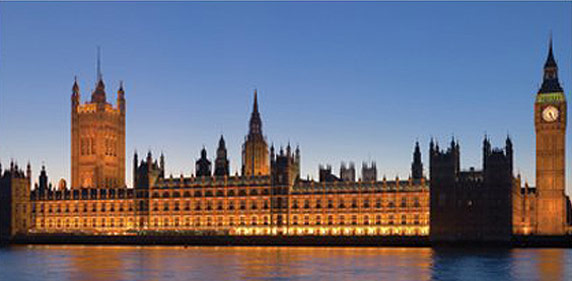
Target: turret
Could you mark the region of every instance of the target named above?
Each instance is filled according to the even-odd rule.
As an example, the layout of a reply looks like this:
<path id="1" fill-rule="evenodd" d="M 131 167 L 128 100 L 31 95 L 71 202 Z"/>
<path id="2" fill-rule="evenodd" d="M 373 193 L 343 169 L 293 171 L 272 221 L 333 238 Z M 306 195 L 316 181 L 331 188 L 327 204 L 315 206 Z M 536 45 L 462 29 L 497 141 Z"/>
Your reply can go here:
<path id="1" fill-rule="evenodd" d="M 222 135 L 221 135 L 218 146 L 216 154 L 214 175 L 217 176 L 228 176 L 229 174 L 229 161 L 227 158 L 227 150 L 226 148 L 224 139 Z"/>
<path id="2" fill-rule="evenodd" d="M 134 188 L 137 187 L 137 177 L 138 163 L 139 165 L 138 158 L 138 154 L 136 150 L 134 151 L 133 162 L 133 186 Z"/>
<path id="3" fill-rule="evenodd" d="M 123 86 L 123 81 L 120 81 L 120 85 L 119 89 L 117 93 L 117 105 L 122 115 L 125 115 L 125 107 L 126 109 L 125 100 L 125 92 Z"/>
<path id="4" fill-rule="evenodd" d="M 207 158 L 207 152 L 205 148 L 203 147 L 201 151 L 201 155 L 200 159 L 196 161 L 196 176 L 199 177 L 206 177 L 211 176 L 211 163 Z"/>
<path id="5" fill-rule="evenodd" d="M 421 154 L 419 144 L 420 143 L 416 142 L 414 151 L 413 156 L 413 160 L 411 168 L 412 178 L 415 179 L 421 179 L 423 176 L 423 167 L 421 158 Z"/>
<path id="6" fill-rule="evenodd" d="M 30 162 L 27 163 L 26 173 L 26 177 L 31 181 L 31 177 L 32 173 L 31 166 Z"/>
<path id="7" fill-rule="evenodd" d="M 508 137 L 508 134 L 505 143 L 505 150 L 507 159 L 509 163 L 509 168 L 512 173 L 513 169 L 513 145 L 509 135 Z"/>
<path id="8" fill-rule="evenodd" d="M 161 151 L 161 153 L 159 161 L 159 168 L 161 172 L 160 173 L 160 177 L 164 178 L 165 174 L 165 162 L 164 155 Z"/>
<path id="9" fill-rule="evenodd" d="M 44 165 L 42 165 L 41 172 L 40 172 L 38 189 L 40 194 L 45 194 L 45 193 L 48 189 L 48 178 L 46 170 Z"/>
<path id="10" fill-rule="evenodd" d="M 74 82 L 72 88 L 71 102 L 72 108 L 72 112 L 77 112 L 77 107 L 80 103 L 80 90 L 77 81 L 77 76 L 74 77 Z"/>
<path id="11" fill-rule="evenodd" d="M 491 144 L 486 134 L 483 141 L 483 170 L 485 170 L 487 166 L 487 159 L 488 157 L 491 153 Z"/>

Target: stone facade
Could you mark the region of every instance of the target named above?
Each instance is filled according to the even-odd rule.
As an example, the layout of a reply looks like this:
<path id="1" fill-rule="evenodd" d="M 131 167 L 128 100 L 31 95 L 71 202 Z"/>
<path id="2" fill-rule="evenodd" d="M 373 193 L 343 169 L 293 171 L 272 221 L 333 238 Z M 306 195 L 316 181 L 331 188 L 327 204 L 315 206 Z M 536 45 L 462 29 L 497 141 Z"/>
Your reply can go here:
<path id="1" fill-rule="evenodd" d="M 80 90 L 76 80 L 72 88 L 71 107 L 71 159 L 72 165 L 71 188 L 90 187 L 125 187 L 125 112 L 125 94 L 122 83 L 117 93 L 117 106 L 114 107 L 106 101 L 105 85 L 99 72 L 96 88 L 92 93 L 90 102 L 80 104 Z"/>

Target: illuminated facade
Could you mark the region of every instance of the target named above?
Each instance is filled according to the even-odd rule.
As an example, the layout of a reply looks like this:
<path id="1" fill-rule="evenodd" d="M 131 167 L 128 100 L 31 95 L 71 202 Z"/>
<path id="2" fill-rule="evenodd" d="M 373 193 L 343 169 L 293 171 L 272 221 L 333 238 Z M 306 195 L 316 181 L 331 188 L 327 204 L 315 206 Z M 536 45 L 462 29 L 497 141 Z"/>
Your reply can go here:
<path id="1" fill-rule="evenodd" d="M 552 39 L 549 45 L 548 55 L 544 67 L 542 84 L 536 95 L 534 106 L 534 116 L 536 139 L 536 188 L 530 188 L 527 183 L 519 192 L 515 192 L 513 207 L 515 211 L 514 224 L 514 232 L 519 234 L 562 235 L 570 232 L 570 202 L 565 193 L 565 158 L 567 111 L 566 97 L 558 79 L 558 68 L 553 54 Z"/>
<path id="2" fill-rule="evenodd" d="M 225 143 L 221 136 L 217 152 L 214 173 L 211 172 L 211 164 L 204 149 L 196 163 L 196 176 L 165 177 L 165 164 L 164 155 L 155 160 L 150 152 L 139 163 L 137 152 L 134 156 L 134 188 L 114 187 L 49 188 L 46 171 L 42 170 L 39 183 L 31 194 L 31 219 L 34 225 L 27 230 L 32 233 L 128 234 L 162 232 L 177 232 L 243 235 L 428 235 L 429 195 L 426 178 L 388 181 L 367 180 L 325 181 L 300 180 L 300 148 L 293 150 L 290 145 L 276 153 L 273 146 L 268 151 L 262 132 L 256 92 L 249 133 L 243 146 L 243 175 L 229 176 Z M 420 155 L 413 157 L 420 161 Z M 417 144 L 416 153 L 420 150 Z M 371 171 L 367 176 L 372 177 Z"/>
<path id="3" fill-rule="evenodd" d="M 133 158 L 133 187 L 125 186 L 125 100 L 123 86 L 119 88 L 116 109 L 106 102 L 104 84 L 99 70 L 97 85 L 90 102 L 80 105 L 79 87 L 75 81 L 72 91 L 72 180 L 69 188 L 63 180 L 56 187 L 49 185 L 46 168 L 42 167 L 38 184 L 30 190 L 30 166 L 25 174 L 14 164 L 0 175 L 0 238 L 23 234 L 62 233 L 120 235 L 167 233 L 214 235 L 371 235 L 428 236 L 431 227 L 431 236 L 437 240 L 509 240 L 511 235 L 546 234 L 555 235 L 569 233 L 570 202 L 564 193 L 564 152 L 566 120 L 566 100 L 557 78 L 557 67 L 550 47 L 543 83 L 535 101 L 535 124 L 537 140 L 537 187 L 522 186 L 520 176 L 513 177 L 513 157 L 512 142 L 507 138 L 504 149 L 492 149 L 486 137 L 483 146 L 483 169 L 460 171 L 460 146 L 455 142 L 444 152 L 432 141 L 429 148 L 431 188 L 424 174 L 419 143 L 415 144 L 410 178 L 378 181 L 376 162 L 362 163 L 360 178 L 356 179 L 356 168 L 353 163 L 341 167 L 339 176 L 333 175 L 331 166 L 320 166 L 318 181 L 300 178 L 301 153 L 299 147 L 269 148 L 262 132 L 262 121 L 255 92 L 248 133 L 242 146 L 242 174 L 230 175 L 226 144 L 221 135 L 215 157 L 212 161 L 204 148 L 195 164 L 195 175 L 165 176 L 165 156 L 154 158 L 150 151 L 142 160 L 136 152 Z"/>
<path id="4" fill-rule="evenodd" d="M 71 161 L 72 165 L 71 184 L 72 188 L 99 186 L 120 187 L 125 187 L 125 114 L 125 94 L 122 83 L 117 93 L 117 106 L 114 107 L 106 101 L 105 85 L 100 70 L 98 57 L 98 73 L 96 87 L 91 96 L 91 101 L 80 105 L 80 90 L 76 80 L 73 85 L 71 100 Z"/>

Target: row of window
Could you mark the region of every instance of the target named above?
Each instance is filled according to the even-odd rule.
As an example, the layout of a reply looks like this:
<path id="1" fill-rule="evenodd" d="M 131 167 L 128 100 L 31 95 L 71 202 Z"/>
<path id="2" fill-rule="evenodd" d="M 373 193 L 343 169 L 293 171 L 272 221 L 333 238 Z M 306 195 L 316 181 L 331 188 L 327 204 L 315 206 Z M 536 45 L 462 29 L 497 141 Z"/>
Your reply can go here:
<path id="1" fill-rule="evenodd" d="M 309 214 L 300 219 L 297 215 L 292 217 L 291 225 L 394 225 L 398 224 L 405 225 L 411 224 L 416 225 L 421 225 L 420 216 L 417 214 L 409 217 L 405 214 L 395 217 L 392 214 L 383 219 L 381 215 L 373 216 L 366 215 L 358 217 L 357 215 L 346 216 L 342 215 L 335 217 L 331 215 L 324 217 L 318 215 L 310 218 Z M 214 218 L 209 216 L 204 219 L 201 217 L 186 217 L 182 218 L 176 217 L 166 217 L 162 218 L 156 217 L 152 219 L 150 225 L 154 227 L 174 227 L 185 226 L 189 227 L 193 226 L 197 227 L 202 226 L 246 226 L 269 225 L 269 216 L 264 216 L 260 217 L 256 216 L 246 217 L 241 215 L 236 221 L 234 216 L 229 216 L 226 225 L 222 216 Z M 55 227 L 59 228 L 96 227 L 126 227 L 125 223 L 129 221 L 129 225 L 133 225 L 133 219 L 113 218 L 85 218 L 80 220 L 79 218 L 71 219 L 40 219 L 39 223 L 41 228 L 51 228 Z"/>
<path id="2" fill-rule="evenodd" d="M 95 212 L 99 211 L 104 212 L 108 211 L 113 212 L 117 211 L 122 212 L 126 210 L 133 211 L 133 204 L 99 204 L 99 209 L 97 203 L 92 203 L 90 207 L 89 204 L 77 204 L 70 207 L 70 205 L 47 205 L 47 213 L 57 213 L 83 212 Z M 191 201 L 185 201 L 182 207 L 179 201 L 172 202 L 164 202 L 161 204 L 154 202 L 152 206 L 152 211 L 188 211 L 193 210 L 198 211 L 203 210 L 225 210 L 224 202 L 221 200 L 205 201 L 205 203 L 196 200 L 191 206 Z M 270 209 L 270 204 L 269 200 L 262 200 L 258 201 L 252 200 L 240 200 L 237 207 L 234 201 L 229 201 L 226 210 L 245 210 Z M 314 203 L 313 207 L 318 208 L 358 208 L 358 200 L 354 199 L 346 205 L 346 201 L 340 198 L 335 204 L 333 199 L 327 200 L 327 204 L 323 206 L 321 200 L 317 199 Z M 362 203 L 361 207 L 366 208 L 372 208 L 369 199 L 364 199 Z M 375 201 L 374 208 L 380 208 L 384 207 L 380 197 Z M 311 209 L 310 200 L 304 200 L 302 207 L 305 209 Z M 415 196 L 412 207 L 418 208 L 421 207 L 419 200 Z M 299 209 L 298 200 L 293 200 L 291 204 L 292 209 Z M 402 198 L 400 206 L 402 208 L 408 207 L 406 198 Z M 394 208 L 397 207 L 393 201 L 389 201 L 385 207 Z M 39 213 L 45 213 L 44 204 L 40 204 L 40 208 Z M 32 203 L 32 212 L 36 213 L 36 205 Z"/>
<path id="3" fill-rule="evenodd" d="M 152 193 L 152 198 L 168 198 L 170 197 L 177 198 L 181 197 L 181 193 L 177 191 L 173 192 L 172 195 L 167 191 L 166 191 L 161 194 L 156 191 Z M 236 193 L 232 189 L 227 192 L 226 196 L 248 196 L 246 190 L 242 189 Z M 269 190 L 264 188 L 260 193 L 257 189 L 252 189 L 249 195 L 255 196 L 260 195 L 270 195 Z M 191 194 L 193 194 L 193 197 L 203 197 L 203 192 L 199 190 L 192 192 L 188 191 L 183 193 L 183 197 L 191 197 Z M 208 190 L 204 192 L 204 197 L 213 197 L 215 194 L 212 190 Z M 216 196 L 219 197 L 225 196 L 224 190 L 217 190 L 216 192 Z"/>
<path id="4" fill-rule="evenodd" d="M 339 199 L 337 203 L 337 208 L 344 208 L 348 207 L 354 208 L 358 208 L 358 199 L 352 199 L 350 204 L 346 206 L 346 201 L 343 199 Z M 370 199 L 364 199 L 361 206 L 364 208 L 371 208 Z M 375 208 L 382 208 L 383 206 L 381 197 L 375 200 Z M 311 208 L 310 199 L 303 200 L 303 208 L 307 209 Z M 418 197 L 413 197 L 413 207 L 421 207 Z M 327 204 L 327 208 L 334 208 L 335 204 L 333 199 L 328 199 Z M 322 208 L 322 203 L 321 199 L 316 199 L 314 207 L 317 208 Z M 401 199 L 400 207 L 407 207 L 407 198 L 403 197 Z M 297 209 L 300 207 L 297 200 L 292 200 L 292 208 Z M 390 208 L 396 208 L 394 201 L 389 201 L 386 206 Z"/>
<path id="5" fill-rule="evenodd" d="M 37 210 L 36 204 L 32 204 L 32 213 L 46 213 L 67 213 L 74 212 L 72 213 L 83 212 L 95 212 L 99 211 L 104 212 L 108 211 L 113 212 L 117 211 L 122 212 L 126 210 L 130 212 L 133 211 L 133 204 L 110 204 L 112 203 L 104 204 L 100 204 L 99 209 L 97 203 L 90 204 L 78 204 L 70 206 L 71 205 L 53 205 L 47 204 L 47 208 L 45 204 L 39 204 L 39 210 Z"/>

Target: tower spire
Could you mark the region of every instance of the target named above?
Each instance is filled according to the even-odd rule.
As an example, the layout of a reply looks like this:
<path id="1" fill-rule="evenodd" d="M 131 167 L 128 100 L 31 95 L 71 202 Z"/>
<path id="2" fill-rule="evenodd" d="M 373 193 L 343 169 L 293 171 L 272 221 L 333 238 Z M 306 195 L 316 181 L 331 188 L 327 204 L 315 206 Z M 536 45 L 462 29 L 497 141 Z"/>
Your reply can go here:
<path id="1" fill-rule="evenodd" d="M 101 65 L 101 50 L 100 46 L 97 46 L 97 80 L 98 82 L 102 80 Z"/>
<path id="2" fill-rule="evenodd" d="M 262 124 L 258 108 L 257 91 L 257 89 L 255 89 L 254 94 L 254 98 L 253 109 L 250 120 L 249 133 L 249 135 L 261 135 L 262 133 L 261 129 L 262 125 Z"/>
<path id="3" fill-rule="evenodd" d="M 558 67 L 555 60 L 553 52 L 553 44 L 552 33 L 549 40 L 549 48 L 547 57 L 546 61 L 544 65 L 544 73 L 543 82 L 541 87 L 538 93 L 550 93 L 561 92 L 563 91 L 559 83 L 558 74 Z"/>
<path id="4" fill-rule="evenodd" d="M 258 113 L 258 109 L 257 94 L 257 89 L 255 89 L 254 94 L 254 98 L 253 113 L 256 113 L 254 112 Z"/>

